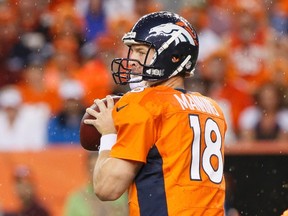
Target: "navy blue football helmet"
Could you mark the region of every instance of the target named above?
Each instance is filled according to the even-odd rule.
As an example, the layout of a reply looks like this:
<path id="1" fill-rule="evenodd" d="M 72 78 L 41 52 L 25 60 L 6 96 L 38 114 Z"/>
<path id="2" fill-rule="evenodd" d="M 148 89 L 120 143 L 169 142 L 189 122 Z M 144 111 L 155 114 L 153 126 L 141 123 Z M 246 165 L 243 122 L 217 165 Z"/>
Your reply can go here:
<path id="1" fill-rule="evenodd" d="M 116 84 L 125 84 L 133 82 L 150 81 L 159 81 L 168 79 L 178 74 L 185 74 L 185 76 L 189 76 L 193 75 L 199 51 L 199 43 L 197 33 L 187 20 L 175 13 L 164 11 L 156 12 L 146 15 L 139 19 L 129 32 L 125 34 L 122 40 L 128 47 L 134 44 L 145 44 L 149 47 L 145 62 L 141 63 L 137 60 L 129 58 L 130 52 L 130 48 L 129 50 L 127 58 L 117 58 L 112 61 L 111 68 L 113 77 Z M 137 61 L 143 68 L 142 75 L 141 73 L 142 79 L 132 80 L 130 75 L 135 75 L 139 76 L 139 74 L 134 73 L 128 63 L 132 61 Z M 147 57 L 149 52 L 152 48 L 156 50 L 152 62 L 147 62 Z"/>

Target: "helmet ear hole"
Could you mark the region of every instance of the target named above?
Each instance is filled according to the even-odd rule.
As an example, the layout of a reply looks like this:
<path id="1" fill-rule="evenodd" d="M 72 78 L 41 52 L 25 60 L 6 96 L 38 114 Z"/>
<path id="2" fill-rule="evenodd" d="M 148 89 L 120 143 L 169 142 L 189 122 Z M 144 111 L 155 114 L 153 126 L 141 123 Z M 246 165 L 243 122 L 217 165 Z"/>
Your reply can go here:
<path id="1" fill-rule="evenodd" d="M 179 56 L 175 55 L 173 55 L 171 60 L 172 60 L 173 63 L 176 63 L 180 61 L 180 60 Z"/>

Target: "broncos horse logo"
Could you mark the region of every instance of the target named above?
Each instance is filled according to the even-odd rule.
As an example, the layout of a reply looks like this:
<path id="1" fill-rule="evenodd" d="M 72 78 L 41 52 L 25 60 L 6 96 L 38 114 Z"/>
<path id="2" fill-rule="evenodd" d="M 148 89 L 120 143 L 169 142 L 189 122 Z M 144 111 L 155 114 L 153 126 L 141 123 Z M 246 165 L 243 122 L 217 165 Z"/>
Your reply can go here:
<path id="1" fill-rule="evenodd" d="M 154 36 L 162 36 L 160 35 L 167 36 L 171 36 L 171 37 L 167 42 L 169 41 L 169 44 L 166 45 L 168 45 L 174 41 L 175 41 L 176 45 L 180 43 L 181 42 L 188 42 L 194 46 L 195 46 L 197 42 L 195 39 L 195 35 L 191 29 L 187 28 L 184 24 L 184 23 L 175 24 L 171 23 L 165 23 L 167 24 L 162 24 L 154 27 L 150 29 L 149 33 L 149 37 Z"/>

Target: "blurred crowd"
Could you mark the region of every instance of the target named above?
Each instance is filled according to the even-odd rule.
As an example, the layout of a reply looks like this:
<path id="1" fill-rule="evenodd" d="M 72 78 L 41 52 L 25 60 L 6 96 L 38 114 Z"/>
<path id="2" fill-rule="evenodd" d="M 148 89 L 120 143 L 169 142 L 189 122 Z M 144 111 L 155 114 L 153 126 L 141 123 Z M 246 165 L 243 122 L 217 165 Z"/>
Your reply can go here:
<path id="1" fill-rule="evenodd" d="M 129 30 L 135 21 L 144 14 L 158 10 L 170 10 L 184 16 L 195 28 L 199 35 L 200 46 L 199 59 L 194 77 L 187 79 L 186 86 L 190 91 L 198 91 L 215 99 L 222 107 L 229 125 L 226 144 L 231 145 L 241 141 L 288 141 L 288 2 L 284 0 L 181 0 L 177 1 L 151 0 L 25 0 L 0 0 L 0 151 L 14 151 L 43 149 L 46 145 L 64 144 L 79 145 L 79 126 L 86 107 L 91 105 L 95 98 L 102 98 L 109 94 L 116 94 L 128 91 L 128 87 L 115 85 L 110 74 L 110 61 L 116 57 L 125 57 L 127 49 L 121 42 L 122 35 Z"/>

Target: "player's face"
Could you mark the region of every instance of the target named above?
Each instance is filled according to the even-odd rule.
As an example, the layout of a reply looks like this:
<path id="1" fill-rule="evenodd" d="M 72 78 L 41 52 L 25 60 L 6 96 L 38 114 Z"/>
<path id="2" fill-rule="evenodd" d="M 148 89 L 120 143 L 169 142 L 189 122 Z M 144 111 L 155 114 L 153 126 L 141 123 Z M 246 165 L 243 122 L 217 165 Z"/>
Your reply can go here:
<path id="1" fill-rule="evenodd" d="M 146 64 L 146 65 L 151 63 L 154 55 L 155 54 L 155 50 L 150 48 L 149 50 L 149 46 L 145 45 L 132 45 L 130 48 L 129 58 L 132 59 L 138 60 L 141 64 Z M 141 74 L 143 69 L 143 67 L 136 61 L 133 61 L 129 62 L 129 67 L 133 69 L 131 70 L 135 73 Z"/>

